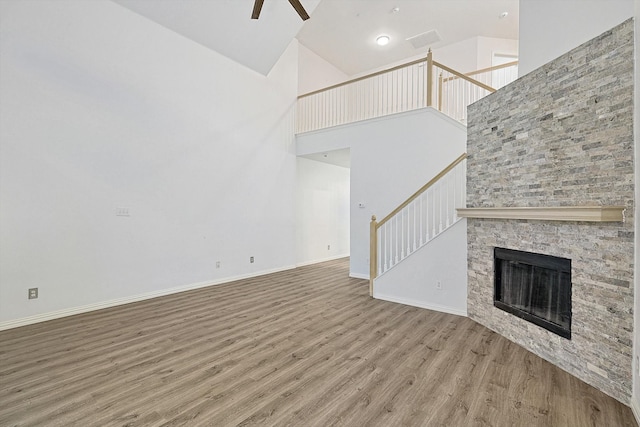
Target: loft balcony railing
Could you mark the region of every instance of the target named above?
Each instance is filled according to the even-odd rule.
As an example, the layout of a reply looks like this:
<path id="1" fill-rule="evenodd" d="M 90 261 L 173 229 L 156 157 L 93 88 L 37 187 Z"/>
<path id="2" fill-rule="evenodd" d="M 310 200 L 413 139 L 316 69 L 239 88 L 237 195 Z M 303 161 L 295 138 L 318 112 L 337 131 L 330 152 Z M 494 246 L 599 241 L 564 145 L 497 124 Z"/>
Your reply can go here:
<path id="1" fill-rule="evenodd" d="M 462 123 L 466 123 L 466 106 L 497 90 L 492 85 L 501 86 L 514 80 L 517 76 L 517 62 L 511 63 L 463 74 L 433 60 L 432 52 L 430 50 L 426 58 L 418 60 L 312 92 L 298 97 L 296 133 L 301 133 L 417 109 L 427 107 L 434 107 Z"/>

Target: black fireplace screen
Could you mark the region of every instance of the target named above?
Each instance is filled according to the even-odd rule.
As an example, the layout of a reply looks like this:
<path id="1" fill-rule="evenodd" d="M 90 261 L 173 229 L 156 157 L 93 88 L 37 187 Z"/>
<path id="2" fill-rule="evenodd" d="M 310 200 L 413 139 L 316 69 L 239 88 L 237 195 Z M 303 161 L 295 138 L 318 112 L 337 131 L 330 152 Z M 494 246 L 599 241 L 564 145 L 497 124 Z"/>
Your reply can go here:
<path id="1" fill-rule="evenodd" d="M 547 255 L 499 248 L 494 248 L 495 279 L 494 298 L 495 306 L 542 327 L 567 339 L 571 339 L 571 260 Z"/>

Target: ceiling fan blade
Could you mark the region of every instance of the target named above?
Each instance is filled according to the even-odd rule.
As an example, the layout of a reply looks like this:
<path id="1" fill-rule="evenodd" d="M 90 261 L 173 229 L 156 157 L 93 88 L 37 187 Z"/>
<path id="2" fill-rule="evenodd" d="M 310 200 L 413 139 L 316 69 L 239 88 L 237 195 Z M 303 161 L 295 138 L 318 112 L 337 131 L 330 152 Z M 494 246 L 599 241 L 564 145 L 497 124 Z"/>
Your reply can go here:
<path id="1" fill-rule="evenodd" d="M 253 11 L 251 17 L 251 19 L 258 19 L 263 5 L 264 0 L 255 0 L 254 5 Z"/>
<path id="2" fill-rule="evenodd" d="M 300 0 L 289 0 L 290 5 L 291 4 L 302 19 L 303 20 L 307 20 L 310 18 L 309 16 L 300 2 Z"/>

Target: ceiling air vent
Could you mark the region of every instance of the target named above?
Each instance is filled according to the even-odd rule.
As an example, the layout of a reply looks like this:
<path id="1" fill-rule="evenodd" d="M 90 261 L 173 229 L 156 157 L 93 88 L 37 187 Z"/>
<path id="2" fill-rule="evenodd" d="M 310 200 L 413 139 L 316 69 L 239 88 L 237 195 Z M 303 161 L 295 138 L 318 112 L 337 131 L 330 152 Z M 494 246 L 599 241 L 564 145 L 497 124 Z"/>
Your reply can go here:
<path id="1" fill-rule="evenodd" d="M 419 49 L 437 42 L 442 40 L 440 36 L 436 30 L 432 30 L 405 39 L 412 44 L 415 49 Z"/>

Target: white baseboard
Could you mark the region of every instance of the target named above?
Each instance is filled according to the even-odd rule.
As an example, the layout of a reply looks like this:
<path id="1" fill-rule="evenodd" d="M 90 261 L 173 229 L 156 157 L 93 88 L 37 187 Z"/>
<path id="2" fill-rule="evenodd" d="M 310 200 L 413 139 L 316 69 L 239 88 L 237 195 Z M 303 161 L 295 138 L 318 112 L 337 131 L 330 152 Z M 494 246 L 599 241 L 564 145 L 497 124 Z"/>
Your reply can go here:
<path id="1" fill-rule="evenodd" d="M 299 267 L 311 265 L 323 262 L 335 260 L 348 257 L 351 255 L 347 253 L 348 254 L 343 254 L 315 260 L 302 262 L 296 264 L 296 267 Z"/>
<path id="2" fill-rule="evenodd" d="M 349 276 L 349 277 L 353 278 L 369 280 L 369 275 L 363 274 L 354 273 L 350 273 Z"/>
<path id="3" fill-rule="evenodd" d="M 201 282 L 178 287 L 151 292 L 97 303 L 39 314 L 18 319 L 0 322 L 0 331 L 65 317 L 131 303 L 182 292 L 226 283 L 230 282 L 264 275 L 272 273 L 293 269 L 297 266 L 286 266 L 284 267 L 260 271 L 247 274 L 224 278 L 212 281 Z"/>
<path id="4" fill-rule="evenodd" d="M 640 402 L 638 402 L 638 399 L 634 399 L 633 396 L 630 400 L 630 406 L 632 410 L 632 412 L 637 423 L 640 425 Z"/>
<path id="5" fill-rule="evenodd" d="M 391 296 L 378 293 L 374 292 L 373 297 L 377 299 L 422 308 L 446 313 L 466 317 L 468 317 L 466 309 L 462 310 L 456 308 L 434 304 L 426 303 L 419 301 L 409 299 L 399 298 Z"/>

